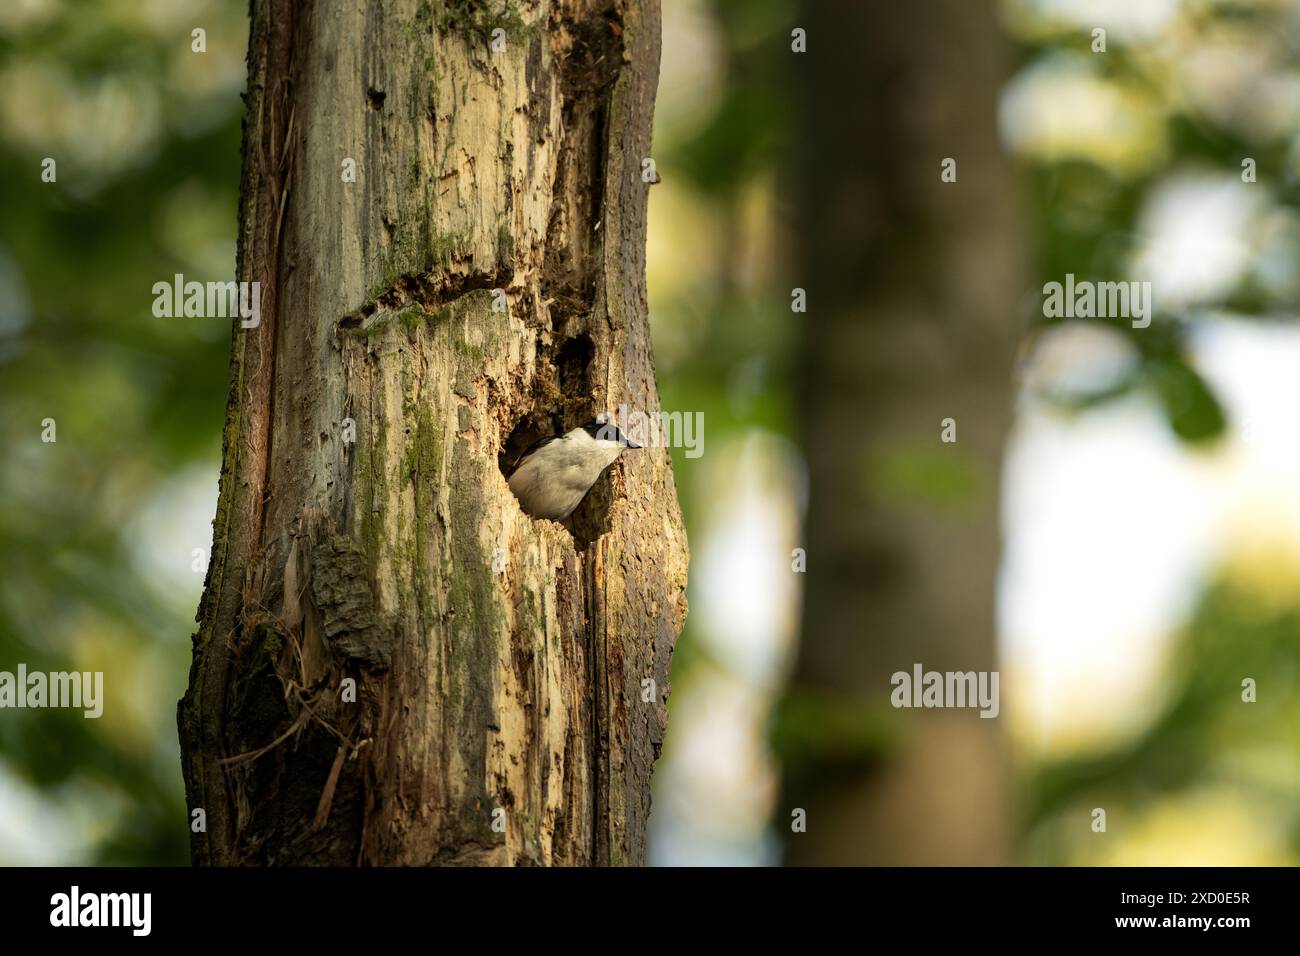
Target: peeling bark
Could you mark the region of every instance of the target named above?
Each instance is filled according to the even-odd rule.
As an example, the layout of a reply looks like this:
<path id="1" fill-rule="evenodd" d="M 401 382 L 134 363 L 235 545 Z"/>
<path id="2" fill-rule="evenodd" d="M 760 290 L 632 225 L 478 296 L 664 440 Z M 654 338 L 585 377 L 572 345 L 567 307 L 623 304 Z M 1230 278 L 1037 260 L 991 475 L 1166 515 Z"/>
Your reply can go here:
<path id="1" fill-rule="evenodd" d="M 619 406 L 658 411 L 644 288 L 646 184 L 641 181 L 658 70 L 659 24 L 656 0 L 405 0 L 334 5 L 253 0 L 238 277 L 263 283 L 262 325 L 235 332 L 220 500 L 191 676 L 178 716 L 189 808 L 206 810 L 207 832 L 192 835 L 193 860 L 202 864 L 628 864 L 643 860 L 652 768 L 665 730 L 669 656 L 685 615 L 686 542 L 666 449 L 625 454 L 565 525 L 524 516 L 501 471 L 533 439 Z M 346 158 L 356 160 L 356 182 L 341 181 Z M 642 679 L 655 681 L 655 699 L 642 702 Z M 504 30 L 505 51 L 492 51 L 495 30 Z"/>

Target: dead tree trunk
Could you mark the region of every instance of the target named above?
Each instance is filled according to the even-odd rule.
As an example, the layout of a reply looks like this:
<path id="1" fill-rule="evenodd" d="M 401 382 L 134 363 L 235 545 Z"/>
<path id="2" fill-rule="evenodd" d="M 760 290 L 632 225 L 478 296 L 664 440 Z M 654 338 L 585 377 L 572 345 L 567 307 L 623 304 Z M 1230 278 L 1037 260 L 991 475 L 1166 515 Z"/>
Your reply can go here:
<path id="1" fill-rule="evenodd" d="M 647 185 L 643 180 L 659 57 L 658 0 L 389 0 L 347 4 L 253 0 L 238 278 L 261 283 L 261 325 L 235 332 L 218 515 L 188 690 L 177 713 L 192 822 L 194 861 L 203 864 L 627 864 L 644 857 L 651 771 L 665 730 L 668 661 L 685 613 L 686 542 L 666 449 L 625 454 L 565 525 L 525 517 L 503 479 L 503 466 L 534 438 L 619 407 L 658 412 L 643 282 Z"/>

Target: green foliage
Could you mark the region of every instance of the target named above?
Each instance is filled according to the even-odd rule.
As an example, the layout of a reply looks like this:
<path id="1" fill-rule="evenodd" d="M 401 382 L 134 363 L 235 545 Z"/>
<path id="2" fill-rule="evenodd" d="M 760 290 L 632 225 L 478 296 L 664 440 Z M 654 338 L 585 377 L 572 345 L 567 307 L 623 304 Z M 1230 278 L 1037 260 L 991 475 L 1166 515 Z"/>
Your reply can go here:
<path id="1" fill-rule="evenodd" d="M 1044 826 L 1049 838 L 1042 847 L 1043 863 L 1068 862 L 1051 838 L 1054 821 L 1074 805 L 1144 807 L 1166 795 L 1186 793 L 1206 784 L 1229 785 L 1262 802 L 1275 803 L 1288 827 L 1290 849 L 1300 853 L 1300 814 L 1294 813 L 1295 793 L 1282 783 L 1286 776 L 1242 769 L 1267 766 L 1269 750 L 1293 755 L 1300 746 L 1300 670 L 1300 602 L 1277 603 L 1227 578 L 1209 587 L 1191 621 L 1178 638 L 1169 670 L 1169 699 L 1160 714 L 1134 739 L 1106 751 L 1043 764 L 1029 777 L 1025 819 L 1030 829 Z M 1241 681 L 1249 676 L 1258 682 L 1258 699 L 1252 703 L 1243 702 Z M 1251 751 L 1266 755 L 1264 760 L 1248 760 Z"/>
<path id="2" fill-rule="evenodd" d="M 870 459 L 866 464 L 865 475 L 868 490 L 888 507 L 919 503 L 931 507 L 966 509 L 978 500 L 984 480 L 977 463 L 964 456 L 959 449 L 947 446 L 939 450 L 930 446 L 893 448 Z"/>
<path id="3" fill-rule="evenodd" d="M 1144 371 L 1155 390 L 1172 430 L 1181 439 L 1190 443 L 1204 442 L 1219 437 L 1226 425 L 1224 413 L 1217 400 L 1200 374 L 1184 361 L 1177 358 L 1153 358 L 1144 363 Z"/>
<path id="4" fill-rule="evenodd" d="M 106 700 L 104 717 L 87 721 L 77 710 L 6 711 L 0 719 L 0 769 L 54 807 L 87 806 L 91 817 L 62 834 L 80 850 L 59 862 L 174 865 L 188 860 L 188 829 L 180 777 L 174 705 L 183 692 L 202 573 L 191 572 L 191 547 L 209 549 L 211 535 L 175 546 L 142 537 L 153 509 L 171 507 L 195 485 L 188 476 L 206 473 L 205 494 L 214 502 L 227 383 L 230 320 L 154 317 L 152 285 L 180 272 L 197 281 L 232 279 L 240 160 L 240 85 L 212 86 L 213 76 L 242 79 L 247 9 L 209 4 L 198 12 L 208 31 L 208 54 L 191 52 L 190 18 L 136 19 L 129 6 L 76 3 L 0 32 L 0 80 L 29 114 L 0 113 L 0 399 L 5 409 L 0 435 L 0 669 L 103 670 Z M 41 442 L 42 419 L 56 419 L 57 442 Z M 40 181 L 45 156 L 57 161 L 57 182 Z M 24 860 L 0 845 L 0 865 Z"/>
<path id="5" fill-rule="evenodd" d="M 845 696 L 834 696 L 814 688 L 793 686 L 786 690 L 772 716 L 769 738 L 773 751 L 788 774 L 795 776 L 813 766 L 829 767 L 847 773 L 862 769 L 886 757 L 899 743 L 905 727 L 885 702 L 878 700 L 874 703 Z"/>

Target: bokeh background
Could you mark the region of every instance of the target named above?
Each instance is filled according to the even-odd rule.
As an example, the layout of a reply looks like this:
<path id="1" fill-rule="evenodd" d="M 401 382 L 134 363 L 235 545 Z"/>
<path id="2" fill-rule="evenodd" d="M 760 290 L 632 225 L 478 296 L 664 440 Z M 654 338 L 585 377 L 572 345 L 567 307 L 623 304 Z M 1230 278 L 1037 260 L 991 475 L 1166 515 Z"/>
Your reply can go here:
<path id="1" fill-rule="evenodd" d="M 1004 202 L 1017 216 L 1024 297 L 1005 302 L 1012 423 L 1005 436 L 997 622 L 1003 697 L 998 725 L 1010 758 L 986 770 L 1005 777 L 1006 860 L 1042 864 L 1295 864 L 1300 859 L 1300 358 L 1300 5 L 1294 0 L 967 0 L 994 23 L 1010 69 L 987 119 L 1015 175 Z M 185 863 L 189 856 L 173 714 L 183 692 L 216 499 L 229 341 L 228 322 L 153 318 L 151 284 L 179 272 L 201 281 L 232 277 L 247 9 L 240 0 L 5 0 L 0 18 L 0 668 L 110 670 L 102 720 L 58 710 L 0 712 L 0 864 Z M 837 108 L 800 73 L 819 50 L 815 31 L 802 55 L 789 46 L 808 10 L 789 0 L 664 0 L 664 36 L 648 255 L 651 318 L 664 408 L 705 413 L 705 455 L 673 454 L 692 544 L 691 614 L 673 664 L 669 735 L 654 785 L 653 864 L 779 864 L 789 829 L 781 778 L 802 738 L 783 726 L 800 640 L 804 575 L 792 569 L 818 471 L 833 465 L 807 452 L 801 412 L 813 324 L 790 307 L 799 249 L 799 139 L 808 111 Z M 1152 281 L 1161 308 L 1148 336 L 1117 322 L 1042 320 L 1039 288 L 1067 274 Z M 935 509 L 950 509 L 966 490 L 931 454 L 856 474 L 865 506 L 883 481 L 903 481 Z M 961 114 L 972 92 L 953 83 L 942 116 Z M 861 87 L 843 97 L 897 99 L 898 89 Z M 1097 805 L 1110 815 L 1105 840 L 1087 826 Z M 939 190 L 939 155 L 917 159 Z M 207 29 L 207 53 L 190 52 L 193 27 Z M 39 181 L 44 157 L 57 160 L 57 183 Z M 1242 703 L 1244 677 L 1258 681 L 1258 702 Z M 1091 51 L 1095 27 L 1107 29 L 1105 54 Z M 45 418 L 56 420 L 57 443 L 40 441 Z M 1242 182 L 1245 157 L 1256 161 L 1257 182 Z"/>

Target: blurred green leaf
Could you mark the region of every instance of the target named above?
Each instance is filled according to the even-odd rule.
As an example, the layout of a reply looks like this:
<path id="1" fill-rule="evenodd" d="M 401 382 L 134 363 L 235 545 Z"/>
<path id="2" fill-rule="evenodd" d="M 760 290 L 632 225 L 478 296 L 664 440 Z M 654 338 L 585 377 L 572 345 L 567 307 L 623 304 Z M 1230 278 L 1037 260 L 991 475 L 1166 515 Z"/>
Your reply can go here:
<path id="1" fill-rule="evenodd" d="M 1146 360 L 1143 367 L 1145 376 L 1154 389 L 1172 429 L 1179 438 L 1190 443 L 1204 443 L 1219 437 L 1225 429 L 1226 419 L 1220 404 L 1200 374 L 1179 357 L 1154 357 Z"/>

